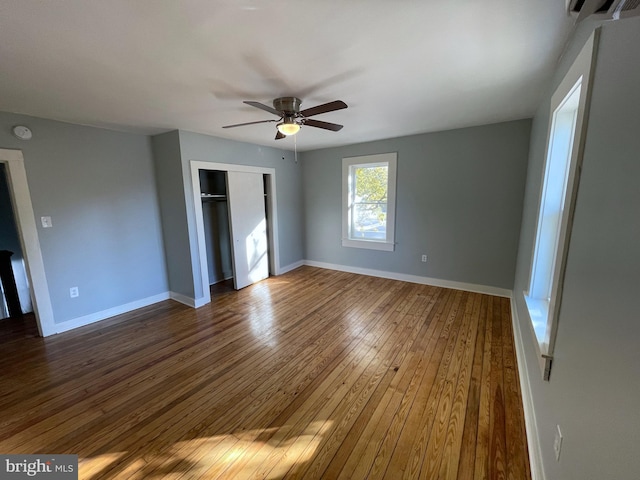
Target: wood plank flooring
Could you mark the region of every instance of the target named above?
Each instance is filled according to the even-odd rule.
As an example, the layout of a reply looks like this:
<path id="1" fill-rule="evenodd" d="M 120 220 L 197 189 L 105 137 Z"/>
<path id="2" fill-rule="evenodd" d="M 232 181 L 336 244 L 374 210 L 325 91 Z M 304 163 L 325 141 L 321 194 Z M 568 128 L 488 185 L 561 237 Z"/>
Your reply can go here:
<path id="1" fill-rule="evenodd" d="M 194 310 L 170 300 L 47 339 L 34 338 L 30 329 L 22 337 L 13 329 L 0 342 L 0 453 L 71 453 L 80 456 L 80 479 L 449 479 L 531 479 L 508 299 L 308 267 L 304 267 L 236 292 L 219 288 L 211 305 Z"/>

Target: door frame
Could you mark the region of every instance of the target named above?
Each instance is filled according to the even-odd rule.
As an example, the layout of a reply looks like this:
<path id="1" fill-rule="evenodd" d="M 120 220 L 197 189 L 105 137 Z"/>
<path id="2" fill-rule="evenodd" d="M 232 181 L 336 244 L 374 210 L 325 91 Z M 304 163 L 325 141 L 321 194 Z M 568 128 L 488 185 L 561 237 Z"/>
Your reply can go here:
<path id="1" fill-rule="evenodd" d="M 0 149 L 0 162 L 7 166 L 7 177 L 12 204 L 24 259 L 26 272 L 30 287 L 31 298 L 39 333 L 44 337 L 56 333 L 54 317 L 43 260 L 27 178 L 22 151 L 18 150 Z"/>
<path id="2" fill-rule="evenodd" d="M 200 306 L 211 302 L 204 226 L 203 217 L 199 171 L 203 170 L 228 172 L 233 171 L 267 175 L 268 179 L 266 183 L 267 205 L 267 217 L 269 256 L 269 271 L 275 275 L 280 275 L 277 209 L 276 182 L 276 173 L 275 168 L 260 167 L 243 165 L 216 163 L 195 160 L 191 160 L 190 165 L 193 197 L 195 212 L 195 222 L 198 248 L 197 253 L 200 272 L 194 272 L 194 282 L 200 281 L 202 287 L 203 297 L 196 300 L 196 305 Z"/>

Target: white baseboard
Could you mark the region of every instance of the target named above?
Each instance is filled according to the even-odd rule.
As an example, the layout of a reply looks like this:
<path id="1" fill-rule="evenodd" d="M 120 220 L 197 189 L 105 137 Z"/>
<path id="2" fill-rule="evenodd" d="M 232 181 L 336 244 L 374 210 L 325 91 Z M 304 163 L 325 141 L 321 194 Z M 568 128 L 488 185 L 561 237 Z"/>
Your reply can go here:
<path id="1" fill-rule="evenodd" d="M 195 304 L 195 299 L 179 293 L 173 292 L 171 291 L 170 293 L 169 291 L 170 299 L 191 307 L 196 309 Z"/>
<path id="2" fill-rule="evenodd" d="M 207 304 L 211 303 L 211 298 L 210 296 L 208 297 L 203 297 L 195 299 L 194 299 L 192 304 L 193 308 L 199 308 Z"/>
<path id="3" fill-rule="evenodd" d="M 288 272 L 296 269 L 306 264 L 304 260 L 303 260 L 296 262 L 283 267 L 280 267 L 278 274 L 279 275 L 284 274 Z"/>
<path id="4" fill-rule="evenodd" d="M 445 280 L 400 273 L 383 271 L 372 269 L 348 266 L 305 260 L 302 264 L 316 267 L 384 278 L 421 284 L 485 294 L 509 298 L 511 297 L 512 290 L 495 287 Z"/>
<path id="5" fill-rule="evenodd" d="M 521 329 L 514 298 L 511 295 L 511 306 L 514 341 L 518 365 L 518 369 L 526 428 L 527 439 L 532 480 L 545 480 L 539 437 L 531 389 L 529 371 L 526 359 Z"/>
<path id="6" fill-rule="evenodd" d="M 196 309 L 211 302 L 211 297 L 203 297 L 195 299 L 179 293 L 173 292 L 169 292 L 169 298 L 185 305 Z"/>
<path id="7" fill-rule="evenodd" d="M 105 310 L 69 320 L 58 324 L 54 324 L 54 330 L 52 334 L 62 333 L 70 330 L 84 326 L 109 318 L 160 302 L 170 298 L 169 293 L 167 292 L 156 295 L 132 302 Z"/>

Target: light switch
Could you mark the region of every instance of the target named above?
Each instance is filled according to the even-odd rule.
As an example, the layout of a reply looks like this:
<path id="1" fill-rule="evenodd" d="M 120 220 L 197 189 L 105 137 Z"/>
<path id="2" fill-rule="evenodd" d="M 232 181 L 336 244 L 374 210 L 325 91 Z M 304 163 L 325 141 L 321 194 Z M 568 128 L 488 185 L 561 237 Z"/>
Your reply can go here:
<path id="1" fill-rule="evenodd" d="M 52 226 L 52 220 L 50 216 L 42 216 L 41 219 L 42 227 L 45 228 L 51 228 Z"/>

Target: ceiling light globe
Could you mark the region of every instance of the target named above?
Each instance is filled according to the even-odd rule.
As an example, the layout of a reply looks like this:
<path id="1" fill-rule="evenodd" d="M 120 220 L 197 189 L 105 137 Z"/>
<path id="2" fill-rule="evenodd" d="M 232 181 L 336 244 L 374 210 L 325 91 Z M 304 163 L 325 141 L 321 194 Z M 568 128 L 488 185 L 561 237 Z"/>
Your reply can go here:
<path id="1" fill-rule="evenodd" d="M 296 123 L 282 123 L 277 125 L 277 128 L 280 133 L 284 135 L 295 135 L 300 129 L 300 125 Z"/>

